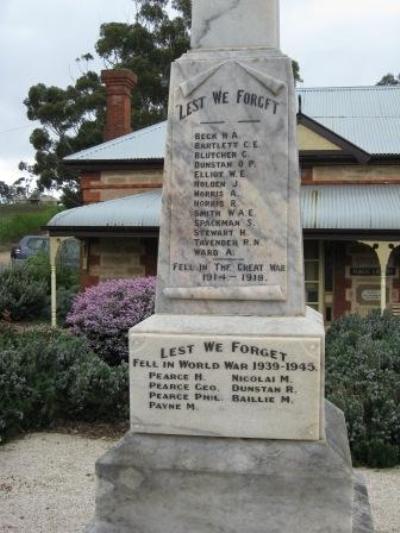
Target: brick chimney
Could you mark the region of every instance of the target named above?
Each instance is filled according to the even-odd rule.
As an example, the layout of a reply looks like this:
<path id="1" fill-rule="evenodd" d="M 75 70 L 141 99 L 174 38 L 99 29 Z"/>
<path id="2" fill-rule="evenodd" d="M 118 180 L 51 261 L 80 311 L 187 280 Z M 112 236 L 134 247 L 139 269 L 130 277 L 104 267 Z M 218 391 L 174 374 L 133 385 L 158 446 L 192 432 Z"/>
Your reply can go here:
<path id="1" fill-rule="evenodd" d="M 137 83 L 137 75 L 128 69 L 121 69 L 119 70 L 103 70 L 101 74 L 101 81 L 105 84 L 107 100 L 106 101 L 106 120 L 104 132 L 104 140 L 108 141 L 129 133 L 132 131 L 131 120 L 131 94 L 133 89 Z"/>

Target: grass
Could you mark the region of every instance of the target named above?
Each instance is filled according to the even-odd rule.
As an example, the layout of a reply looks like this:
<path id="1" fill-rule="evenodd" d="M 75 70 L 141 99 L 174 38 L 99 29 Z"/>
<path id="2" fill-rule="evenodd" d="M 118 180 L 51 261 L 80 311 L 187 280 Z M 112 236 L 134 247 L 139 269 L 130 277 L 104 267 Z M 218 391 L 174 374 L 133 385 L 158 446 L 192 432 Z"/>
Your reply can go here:
<path id="1" fill-rule="evenodd" d="M 41 227 L 45 225 L 54 215 L 60 211 L 60 208 L 56 206 L 38 206 L 27 203 L 14 205 L 0 206 L 0 251 L 4 251 L 9 250 L 10 246 L 20 240 L 24 235 L 33 234 L 37 234 L 41 232 Z"/>

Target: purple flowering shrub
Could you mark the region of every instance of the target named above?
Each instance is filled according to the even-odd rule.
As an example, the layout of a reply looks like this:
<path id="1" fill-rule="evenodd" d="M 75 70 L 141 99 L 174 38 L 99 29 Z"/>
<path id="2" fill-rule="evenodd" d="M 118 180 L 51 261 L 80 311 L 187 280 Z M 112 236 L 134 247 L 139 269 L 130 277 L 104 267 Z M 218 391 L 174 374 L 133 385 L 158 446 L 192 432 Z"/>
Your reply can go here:
<path id="1" fill-rule="evenodd" d="M 125 279 L 119 279 L 102 282 L 95 286 L 89 288 L 75 298 L 70 312 L 67 317 L 66 322 L 72 332 L 77 335 L 86 337 L 93 351 L 110 364 L 115 365 L 128 358 L 128 333 L 129 329 L 154 313 L 155 293 L 156 278 L 152 277 L 147 278 Z"/>

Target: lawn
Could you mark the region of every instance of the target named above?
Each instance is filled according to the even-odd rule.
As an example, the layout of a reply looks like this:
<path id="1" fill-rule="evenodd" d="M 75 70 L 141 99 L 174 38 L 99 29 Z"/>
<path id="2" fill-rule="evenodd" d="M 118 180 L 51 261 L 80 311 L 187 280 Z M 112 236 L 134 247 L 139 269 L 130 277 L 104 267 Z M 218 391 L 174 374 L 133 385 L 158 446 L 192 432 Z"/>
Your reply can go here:
<path id="1" fill-rule="evenodd" d="M 0 205 L 0 252 L 9 251 L 12 244 L 17 243 L 24 235 L 31 234 L 36 234 L 41 232 L 41 227 L 47 223 L 56 213 L 60 211 L 60 207 L 56 206 L 39 206 L 28 203 L 22 203 L 13 205 Z"/>

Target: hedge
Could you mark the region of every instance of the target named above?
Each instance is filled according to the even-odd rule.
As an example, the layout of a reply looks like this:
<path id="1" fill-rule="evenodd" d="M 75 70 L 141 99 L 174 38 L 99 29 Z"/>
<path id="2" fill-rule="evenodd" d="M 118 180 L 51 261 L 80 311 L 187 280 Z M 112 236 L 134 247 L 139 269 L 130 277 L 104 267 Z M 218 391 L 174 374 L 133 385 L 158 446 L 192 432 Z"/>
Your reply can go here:
<path id="1" fill-rule="evenodd" d="M 128 365 L 123 363 L 117 367 L 111 367 L 90 350 L 86 341 L 64 331 L 47 329 L 19 332 L 3 324 L 0 328 L 0 443 L 20 432 L 48 427 L 58 420 L 74 420 L 92 422 L 116 422 L 128 419 L 129 402 Z"/>
<path id="2" fill-rule="evenodd" d="M 327 334 L 326 343 L 326 360 L 327 366 L 326 395 L 331 401 L 344 411 L 348 427 L 350 441 L 354 462 L 375 467 L 395 466 L 400 460 L 400 319 L 389 314 L 381 316 L 379 312 L 374 312 L 365 318 L 355 315 L 346 316 L 333 323 Z"/>

